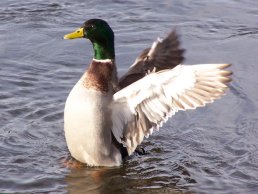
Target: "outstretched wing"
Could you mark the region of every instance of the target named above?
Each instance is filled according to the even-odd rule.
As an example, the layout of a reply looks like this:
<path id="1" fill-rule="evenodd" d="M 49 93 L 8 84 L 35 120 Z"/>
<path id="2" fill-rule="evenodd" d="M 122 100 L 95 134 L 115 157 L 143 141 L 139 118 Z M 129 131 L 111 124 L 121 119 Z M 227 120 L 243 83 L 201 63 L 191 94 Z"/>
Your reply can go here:
<path id="1" fill-rule="evenodd" d="M 184 50 L 180 48 L 180 43 L 178 39 L 178 34 L 177 36 L 176 31 L 172 31 L 164 40 L 159 39 L 155 42 L 153 44 L 151 48 L 148 48 L 143 51 L 137 58 L 134 63 L 129 69 L 127 73 L 119 79 L 119 88 L 123 88 L 140 79 L 144 77 L 148 71 L 152 71 L 155 67 L 157 72 L 158 71 L 166 69 L 171 69 L 173 68 L 182 62 L 184 58 L 183 56 Z"/>
<path id="2" fill-rule="evenodd" d="M 153 131 L 153 129 L 158 129 L 170 117 L 180 110 L 194 109 L 203 106 L 207 103 L 210 103 L 222 96 L 231 80 L 230 75 L 233 73 L 224 69 L 230 66 L 229 64 L 204 64 L 202 65 L 179 65 L 172 69 L 169 69 L 157 72 L 152 72 L 136 82 L 115 93 L 113 97 L 112 112 L 112 120 L 113 124 L 112 131 L 117 141 L 124 144 L 130 154 L 134 151 L 137 145 L 141 143 L 144 137 L 150 135 Z"/>

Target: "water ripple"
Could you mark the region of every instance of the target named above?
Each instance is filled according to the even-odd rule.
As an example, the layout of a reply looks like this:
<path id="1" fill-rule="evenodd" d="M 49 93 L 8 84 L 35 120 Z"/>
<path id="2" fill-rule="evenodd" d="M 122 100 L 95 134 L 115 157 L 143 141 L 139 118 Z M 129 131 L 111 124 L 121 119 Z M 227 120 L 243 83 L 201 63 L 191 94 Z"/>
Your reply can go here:
<path id="1" fill-rule="evenodd" d="M 9 193 L 166 193 L 256 193 L 258 186 L 258 146 L 257 141 L 258 137 L 257 70 L 257 2 L 248 0 L 242 2 L 217 0 L 212 2 L 205 0 L 195 1 L 190 4 L 186 1 L 163 1 L 159 2 L 109 0 L 104 3 L 98 0 L 81 1 L 52 1 L 48 0 L 24 1 L 9 0 L 0 2 L 0 44 L 0 84 L 0 192 Z M 70 90 L 85 70 L 92 57 L 91 45 L 83 40 L 63 41 L 62 36 L 82 24 L 83 20 L 98 17 L 108 20 L 116 35 L 116 51 L 118 70 L 124 72 L 142 49 L 150 46 L 157 36 L 163 37 L 175 27 L 182 35 L 183 46 L 188 50 L 186 57 L 189 63 L 228 62 L 235 64 L 230 69 L 234 71 L 233 81 L 226 96 L 215 103 L 193 111 L 179 112 L 155 134 L 144 141 L 143 146 L 147 154 L 139 156 L 135 154 L 127 159 L 122 167 L 116 168 L 86 168 L 69 170 L 63 166 L 62 161 L 68 153 L 63 132 L 63 111 L 65 100 Z"/>

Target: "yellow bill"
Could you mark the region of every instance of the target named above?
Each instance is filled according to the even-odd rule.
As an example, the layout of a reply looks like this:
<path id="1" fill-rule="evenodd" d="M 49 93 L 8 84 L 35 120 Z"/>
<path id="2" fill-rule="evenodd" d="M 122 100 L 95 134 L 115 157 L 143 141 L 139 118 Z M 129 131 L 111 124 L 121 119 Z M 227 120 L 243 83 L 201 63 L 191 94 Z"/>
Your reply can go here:
<path id="1" fill-rule="evenodd" d="M 83 38 L 84 36 L 84 29 L 82 28 L 80 28 L 75 31 L 71 33 L 67 34 L 62 38 L 67 39 L 68 39 Z"/>

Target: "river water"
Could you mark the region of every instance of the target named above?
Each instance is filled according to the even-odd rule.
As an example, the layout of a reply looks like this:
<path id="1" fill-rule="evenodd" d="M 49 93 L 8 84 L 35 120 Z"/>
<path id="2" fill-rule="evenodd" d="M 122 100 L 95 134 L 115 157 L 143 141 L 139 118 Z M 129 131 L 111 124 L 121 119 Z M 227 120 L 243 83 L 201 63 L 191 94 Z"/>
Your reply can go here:
<path id="1" fill-rule="evenodd" d="M 134 0 L 126 1 L 119 0 L 95 1 L 41 0 L 1 0 L 0 5 L 0 193 L 7 193 L 204 193 L 258 193 L 258 77 L 258 1 L 248 0 L 239 1 L 233 0 L 198 0 L 194 1 L 180 0 L 148 1 L 144 0 Z M 93 168 L 69 169 L 63 166 L 62 162 L 68 155 L 63 130 L 63 111 L 66 98 L 70 90 L 85 70 L 93 55 L 90 43 L 85 40 L 62 40 L 63 35 L 72 31 L 78 27 L 86 20 L 92 18 L 101 18 L 108 21 L 116 34 L 116 55 L 119 73 L 122 74 L 132 63 L 140 51 L 149 46 L 158 36 L 163 37 L 175 27 L 181 35 L 182 47 L 186 49 L 185 58 L 186 64 L 211 63 L 232 63 L 233 81 L 226 96 L 212 104 L 194 111 L 179 112 L 164 125 L 161 130 L 144 141 L 143 146 L 148 154 L 140 156 L 132 155 L 120 168 Z"/>

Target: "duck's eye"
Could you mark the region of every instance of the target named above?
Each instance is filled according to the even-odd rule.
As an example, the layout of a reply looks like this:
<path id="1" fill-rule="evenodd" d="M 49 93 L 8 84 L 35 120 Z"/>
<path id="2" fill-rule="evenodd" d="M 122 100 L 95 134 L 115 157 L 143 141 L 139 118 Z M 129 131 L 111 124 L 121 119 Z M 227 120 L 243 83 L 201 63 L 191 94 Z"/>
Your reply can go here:
<path id="1" fill-rule="evenodd" d="M 95 28 L 95 26 L 94 25 L 90 25 L 85 28 L 88 30 L 94 30 Z"/>

